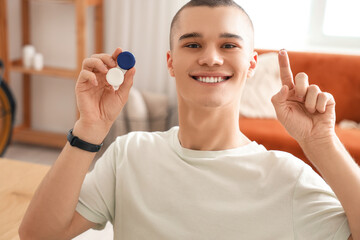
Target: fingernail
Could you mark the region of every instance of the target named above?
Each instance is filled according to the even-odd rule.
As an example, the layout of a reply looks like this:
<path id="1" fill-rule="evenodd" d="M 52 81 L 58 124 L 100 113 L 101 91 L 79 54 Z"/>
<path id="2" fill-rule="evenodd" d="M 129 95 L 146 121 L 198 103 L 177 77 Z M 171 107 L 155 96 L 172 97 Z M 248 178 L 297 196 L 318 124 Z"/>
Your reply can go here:
<path id="1" fill-rule="evenodd" d="M 286 54 L 286 50 L 285 49 L 281 49 L 279 53 L 280 53 L 280 55 L 284 56 Z"/>

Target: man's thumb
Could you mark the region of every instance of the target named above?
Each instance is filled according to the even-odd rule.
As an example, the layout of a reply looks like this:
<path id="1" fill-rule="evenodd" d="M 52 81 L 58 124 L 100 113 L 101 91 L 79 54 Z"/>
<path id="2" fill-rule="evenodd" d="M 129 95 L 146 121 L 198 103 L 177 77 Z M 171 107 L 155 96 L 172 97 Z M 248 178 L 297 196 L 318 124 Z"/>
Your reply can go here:
<path id="1" fill-rule="evenodd" d="M 271 100 L 275 108 L 280 105 L 284 104 L 286 101 L 288 97 L 289 89 L 287 85 L 283 85 L 279 92 L 273 96 Z"/>
<path id="2" fill-rule="evenodd" d="M 134 67 L 130 69 L 126 72 L 126 73 L 124 77 L 124 81 L 120 86 L 117 92 L 118 95 L 123 96 L 127 98 L 128 95 L 130 90 L 133 85 L 133 80 L 135 73 L 135 68 Z"/>

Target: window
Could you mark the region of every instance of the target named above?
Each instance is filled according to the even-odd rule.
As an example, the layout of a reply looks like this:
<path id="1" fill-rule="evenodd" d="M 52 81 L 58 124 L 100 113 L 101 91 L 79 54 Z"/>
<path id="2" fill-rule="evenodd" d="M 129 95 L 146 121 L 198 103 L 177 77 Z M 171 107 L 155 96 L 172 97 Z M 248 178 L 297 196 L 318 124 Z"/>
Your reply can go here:
<path id="1" fill-rule="evenodd" d="M 283 48 L 290 49 L 303 48 L 307 37 L 310 15 L 311 0 L 294 1 L 284 0 L 274 0 L 270 1 L 266 0 L 236 0 L 237 3 L 244 8 L 249 15 L 253 22 L 255 30 L 255 48 L 275 49 L 279 49 Z"/>
<path id="2" fill-rule="evenodd" d="M 309 37 L 309 45 L 325 48 L 336 48 L 359 53 L 360 47 L 360 30 L 359 26 L 360 22 L 360 18 L 357 13 L 359 10 L 360 5 L 358 0 L 312 0 L 312 14 Z"/>
<path id="3" fill-rule="evenodd" d="M 304 0 L 300 1 L 290 0 L 254 0 L 250 1 L 246 0 L 234 0 L 247 11 L 253 21 L 255 29 L 255 48 L 261 48 L 276 49 L 285 48 L 289 50 L 313 50 L 337 52 L 346 52 L 360 54 L 360 13 L 360 0 Z"/>
<path id="4" fill-rule="evenodd" d="M 341 0 L 343 1 L 335 0 L 327 0 L 326 2 L 323 29 L 323 33 L 328 36 L 351 37 L 360 37 L 360 13 L 359 15 L 360 7 L 360 0 Z"/>

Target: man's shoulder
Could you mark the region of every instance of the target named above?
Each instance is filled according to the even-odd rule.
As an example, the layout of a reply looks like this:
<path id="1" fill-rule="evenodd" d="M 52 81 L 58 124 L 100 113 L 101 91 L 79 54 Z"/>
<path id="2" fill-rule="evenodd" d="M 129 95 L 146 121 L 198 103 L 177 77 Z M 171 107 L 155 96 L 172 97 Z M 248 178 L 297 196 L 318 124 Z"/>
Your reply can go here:
<path id="1" fill-rule="evenodd" d="M 263 161 L 261 162 L 265 165 L 264 167 L 275 170 L 276 171 L 280 174 L 280 173 L 294 177 L 298 177 L 304 169 L 305 168 L 312 168 L 302 160 L 287 152 L 275 150 L 267 150 L 260 153 L 263 157 Z"/>
<path id="2" fill-rule="evenodd" d="M 258 146 L 263 148 L 259 151 L 259 155 L 260 153 L 267 161 L 276 162 L 280 164 L 288 164 L 293 165 L 293 166 L 298 168 L 302 168 L 306 165 L 308 165 L 305 162 L 292 154 L 288 152 L 277 150 L 270 150 L 264 149 L 266 148 L 261 145 Z"/>

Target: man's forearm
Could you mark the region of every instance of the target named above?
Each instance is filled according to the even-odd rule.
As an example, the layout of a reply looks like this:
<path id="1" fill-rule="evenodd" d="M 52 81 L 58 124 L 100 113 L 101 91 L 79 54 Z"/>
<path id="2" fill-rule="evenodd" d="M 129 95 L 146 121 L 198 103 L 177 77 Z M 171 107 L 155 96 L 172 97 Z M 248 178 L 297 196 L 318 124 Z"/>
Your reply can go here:
<path id="1" fill-rule="evenodd" d="M 48 239 L 52 236 L 59 236 L 66 231 L 70 224 L 73 217 L 78 200 L 82 184 L 94 157 L 96 153 L 87 152 L 72 146 L 67 143 L 56 161 L 38 188 L 27 210 L 20 228 L 20 234 L 27 236 L 32 236 L 33 238 Z M 76 133 L 74 129 L 74 136 Z"/>
<path id="2" fill-rule="evenodd" d="M 352 234 L 353 239 L 360 239 L 360 168 L 352 158 L 336 135 L 330 140 L 304 143 L 300 144 L 305 154 L 308 158 L 315 166 L 332 189 L 340 201 L 346 213 Z"/>

